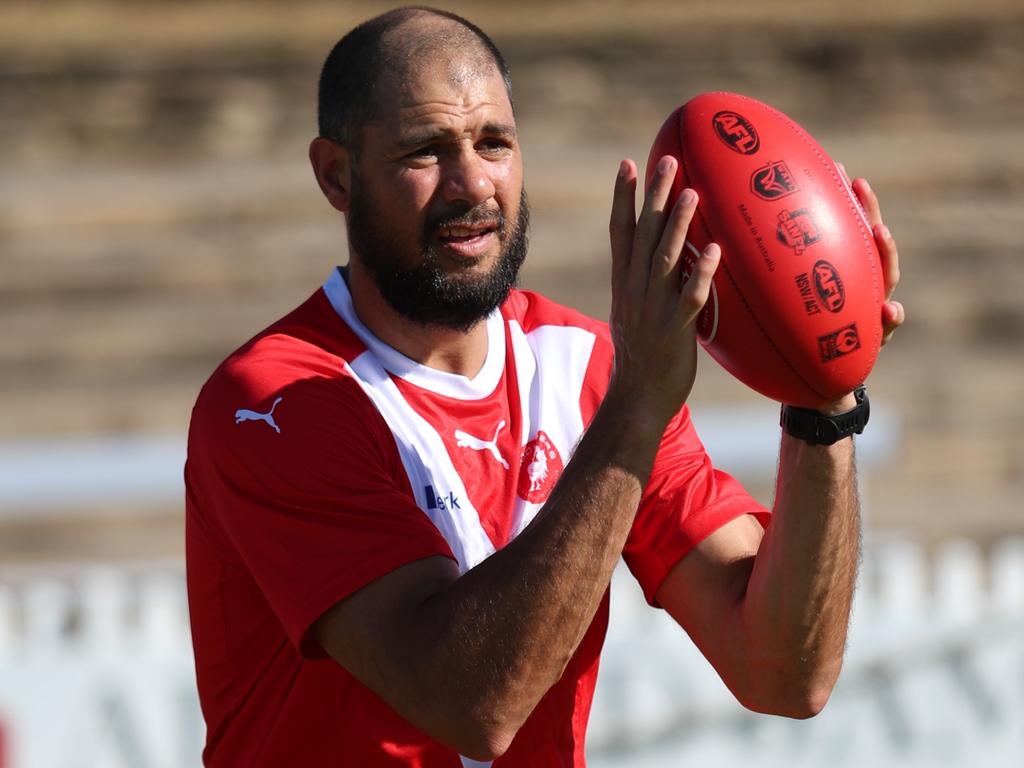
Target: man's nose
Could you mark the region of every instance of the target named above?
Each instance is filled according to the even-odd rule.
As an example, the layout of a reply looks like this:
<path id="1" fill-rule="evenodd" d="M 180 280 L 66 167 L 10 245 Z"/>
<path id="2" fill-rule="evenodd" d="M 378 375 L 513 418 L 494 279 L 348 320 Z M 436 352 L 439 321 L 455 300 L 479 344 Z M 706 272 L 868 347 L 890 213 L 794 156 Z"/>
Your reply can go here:
<path id="1" fill-rule="evenodd" d="M 495 187 L 490 172 L 489 162 L 478 154 L 472 147 L 459 152 L 448 160 L 443 183 L 443 196 L 447 203 L 463 202 L 473 207 L 493 197 L 495 193 Z"/>

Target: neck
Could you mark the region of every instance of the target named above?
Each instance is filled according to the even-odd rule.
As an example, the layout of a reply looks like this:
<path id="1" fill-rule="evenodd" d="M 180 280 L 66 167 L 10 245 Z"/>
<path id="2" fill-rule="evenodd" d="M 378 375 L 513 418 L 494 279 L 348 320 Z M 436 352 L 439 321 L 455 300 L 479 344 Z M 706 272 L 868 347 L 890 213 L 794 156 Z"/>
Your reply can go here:
<path id="1" fill-rule="evenodd" d="M 488 351 L 487 322 L 482 320 L 466 332 L 441 327 L 425 326 L 415 323 L 396 312 L 384 298 L 371 277 L 354 259 L 350 259 L 346 272 L 347 281 L 355 312 L 361 321 L 377 338 L 409 358 L 430 368 L 471 378 L 475 377 L 483 367 Z"/>

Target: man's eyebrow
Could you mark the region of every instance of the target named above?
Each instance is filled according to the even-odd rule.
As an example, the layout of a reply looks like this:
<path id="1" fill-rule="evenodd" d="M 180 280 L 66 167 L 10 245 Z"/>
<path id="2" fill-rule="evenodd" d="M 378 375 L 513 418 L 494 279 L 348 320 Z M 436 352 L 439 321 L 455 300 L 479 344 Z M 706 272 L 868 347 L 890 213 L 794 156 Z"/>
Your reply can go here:
<path id="1" fill-rule="evenodd" d="M 486 123 L 482 132 L 487 135 L 502 138 L 514 139 L 517 135 L 517 131 L 514 124 L 498 123 Z"/>
<path id="2" fill-rule="evenodd" d="M 425 129 L 411 131 L 400 138 L 398 145 L 400 149 L 410 149 L 439 141 L 450 141 L 458 135 L 454 132 L 444 129 L 427 128 Z M 486 123 L 480 133 L 485 136 L 512 139 L 516 138 L 517 134 L 516 128 L 513 124 L 499 123 Z"/>

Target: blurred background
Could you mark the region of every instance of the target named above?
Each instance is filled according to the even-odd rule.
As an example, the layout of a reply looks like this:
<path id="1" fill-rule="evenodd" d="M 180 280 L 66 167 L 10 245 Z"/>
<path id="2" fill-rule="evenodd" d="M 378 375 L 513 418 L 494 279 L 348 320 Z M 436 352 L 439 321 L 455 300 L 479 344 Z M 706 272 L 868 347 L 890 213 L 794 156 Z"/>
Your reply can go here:
<path id="1" fill-rule="evenodd" d="M 597 768 L 684 765 L 703 759 L 744 764 L 1024 765 L 1024 307 L 1024 6 L 1017 0 L 637 2 L 545 0 L 505 4 L 436 3 L 466 16 L 490 33 L 511 63 L 533 217 L 532 247 L 522 283 L 597 317 L 606 318 L 609 301 L 606 231 L 612 181 L 621 156 L 645 161 L 650 142 L 669 111 L 699 92 L 726 88 L 766 101 L 798 120 L 854 175 L 870 178 L 900 248 L 907 325 L 880 357 L 871 381 L 873 420 L 862 441 L 865 559 L 846 672 L 825 714 L 804 724 L 745 714 L 663 618 L 642 606 L 628 574 L 615 577 L 612 625 L 592 727 L 591 762 Z M 321 197 L 305 158 L 315 124 L 316 77 L 327 50 L 354 24 L 396 4 L 363 1 L 0 2 L 0 768 L 198 765 L 203 733 L 195 699 L 183 590 L 182 462 L 191 405 L 203 381 L 226 354 L 307 297 L 346 256 L 343 222 Z M 697 424 L 715 460 L 771 502 L 778 408 L 736 382 L 704 355 L 693 398 Z"/>

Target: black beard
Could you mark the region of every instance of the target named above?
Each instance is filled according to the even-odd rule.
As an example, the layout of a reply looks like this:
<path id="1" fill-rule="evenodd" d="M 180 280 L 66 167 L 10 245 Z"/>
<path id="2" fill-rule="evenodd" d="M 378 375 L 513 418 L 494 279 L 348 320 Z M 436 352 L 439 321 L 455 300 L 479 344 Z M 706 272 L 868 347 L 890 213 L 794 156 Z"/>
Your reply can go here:
<path id="1" fill-rule="evenodd" d="M 422 247 L 414 267 L 403 266 L 410 260 L 393 239 L 387 220 L 379 213 L 387 204 L 378 205 L 355 186 L 347 221 L 350 254 L 364 266 L 388 304 L 401 316 L 423 327 L 438 327 L 467 332 L 504 302 L 512 288 L 516 286 L 519 271 L 525 259 L 528 246 L 529 211 L 525 190 L 521 194 L 518 218 L 511 226 L 501 212 L 497 213 L 497 233 L 501 246 L 498 262 L 487 276 L 476 280 L 460 274 L 446 274 L 439 265 L 438 255 L 431 243 L 432 235 L 442 227 L 495 221 L 495 212 L 483 205 L 451 211 L 448 215 L 426 221 L 421 236 Z"/>

